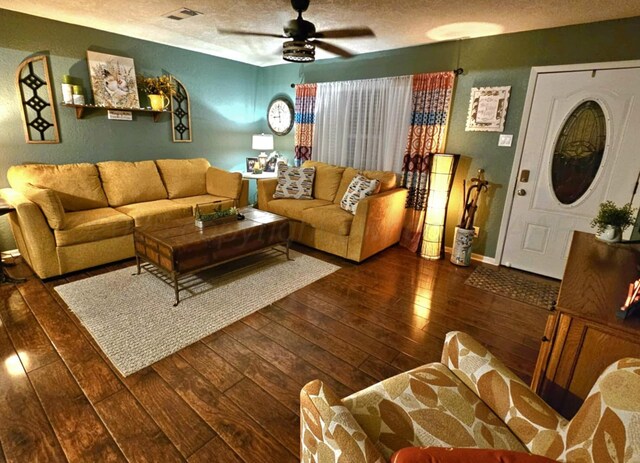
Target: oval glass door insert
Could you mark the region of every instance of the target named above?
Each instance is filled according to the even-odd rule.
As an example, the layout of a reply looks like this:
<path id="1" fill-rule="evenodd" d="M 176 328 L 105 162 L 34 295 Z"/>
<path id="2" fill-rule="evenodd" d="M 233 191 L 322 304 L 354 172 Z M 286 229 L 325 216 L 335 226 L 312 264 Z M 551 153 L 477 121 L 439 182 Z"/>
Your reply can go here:
<path id="1" fill-rule="evenodd" d="M 575 109 L 567 119 L 560 133 L 555 145 L 551 167 L 551 180 L 553 190 L 557 198 L 562 204 L 569 205 L 577 201 L 588 191 L 594 180 L 602 163 L 606 140 L 606 121 L 604 113 L 600 105 L 595 101 L 590 100 L 582 103 Z"/>

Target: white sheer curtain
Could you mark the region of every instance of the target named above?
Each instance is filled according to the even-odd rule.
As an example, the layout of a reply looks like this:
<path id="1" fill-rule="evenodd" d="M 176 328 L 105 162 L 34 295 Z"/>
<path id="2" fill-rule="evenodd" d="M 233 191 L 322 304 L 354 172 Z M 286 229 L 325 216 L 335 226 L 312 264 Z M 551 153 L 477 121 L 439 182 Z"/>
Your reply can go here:
<path id="1" fill-rule="evenodd" d="M 412 76 L 396 77 L 353 81 L 318 83 L 315 107 L 315 125 L 313 135 L 314 160 L 361 169 L 401 172 L 411 118 L 412 98 Z"/>

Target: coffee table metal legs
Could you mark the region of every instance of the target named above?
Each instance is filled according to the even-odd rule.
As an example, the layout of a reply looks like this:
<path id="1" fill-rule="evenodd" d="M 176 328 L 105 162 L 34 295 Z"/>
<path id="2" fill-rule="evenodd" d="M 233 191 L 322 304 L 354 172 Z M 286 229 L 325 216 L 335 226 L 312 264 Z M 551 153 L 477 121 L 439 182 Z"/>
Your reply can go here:
<path id="1" fill-rule="evenodd" d="M 175 307 L 179 304 L 180 300 L 179 299 L 178 274 L 174 272 L 172 272 L 172 277 L 174 289 L 175 297 L 176 302 L 172 305 Z"/>

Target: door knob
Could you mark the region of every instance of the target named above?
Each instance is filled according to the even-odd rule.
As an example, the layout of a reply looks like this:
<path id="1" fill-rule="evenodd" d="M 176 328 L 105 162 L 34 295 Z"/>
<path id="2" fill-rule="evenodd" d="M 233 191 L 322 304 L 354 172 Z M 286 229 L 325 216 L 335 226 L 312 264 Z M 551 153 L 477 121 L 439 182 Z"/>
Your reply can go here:
<path id="1" fill-rule="evenodd" d="M 526 196 L 526 190 L 522 189 L 518 189 L 517 191 L 517 195 L 520 196 Z"/>

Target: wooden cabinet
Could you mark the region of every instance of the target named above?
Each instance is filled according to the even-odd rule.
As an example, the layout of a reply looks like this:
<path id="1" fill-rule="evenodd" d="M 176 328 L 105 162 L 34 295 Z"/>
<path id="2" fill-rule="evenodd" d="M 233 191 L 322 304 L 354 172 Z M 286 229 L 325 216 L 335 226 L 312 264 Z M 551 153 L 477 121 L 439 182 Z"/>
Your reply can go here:
<path id="1" fill-rule="evenodd" d="M 612 363 L 624 357 L 640 357 L 640 313 L 626 320 L 617 319 L 615 314 L 626 298 L 628 285 L 640 276 L 640 244 L 607 244 L 596 240 L 592 234 L 575 232 L 555 311 L 550 313 L 531 386 L 540 396 L 565 417 L 570 418 L 575 414 L 603 370 Z"/>

